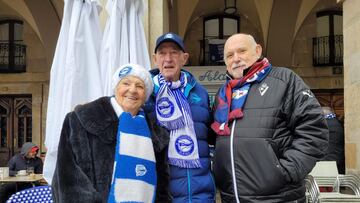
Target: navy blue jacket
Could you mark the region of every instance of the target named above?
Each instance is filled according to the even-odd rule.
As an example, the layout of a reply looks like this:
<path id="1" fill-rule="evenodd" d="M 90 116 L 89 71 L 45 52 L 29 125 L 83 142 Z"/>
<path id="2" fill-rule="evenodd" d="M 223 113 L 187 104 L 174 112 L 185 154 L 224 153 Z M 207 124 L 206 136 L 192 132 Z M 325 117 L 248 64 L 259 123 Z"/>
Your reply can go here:
<path id="1" fill-rule="evenodd" d="M 329 134 L 329 146 L 328 146 L 326 154 L 323 160 L 334 161 L 336 161 L 339 174 L 345 174 L 345 165 L 344 144 L 344 130 L 339 120 L 335 117 L 336 118 L 326 118 L 327 126 L 328 124 Z"/>
<path id="2" fill-rule="evenodd" d="M 198 145 L 200 160 L 202 167 L 197 169 L 188 169 L 170 165 L 170 189 L 173 200 L 172 201 L 173 203 L 180 202 L 178 203 L 191 202 L 215 202 L 215 184 L 210 169 L 209 149 L 207 139 L 209 131 L 208 127 L 211 123 L 212 120 L 209 107 L 209 99 L 207 91 L 204 87 L 197 83 L 195 79 L 188 71 L 181 70 L 187 74 L 187 85 L 184 92 L 185 96 L 186 96 L 190 106 Z M 144 108 L 146 112 L 151 112 L 152 119 L 156 119 L 155 108 L 155 94 L 158 92 L 159 86 L 154 85 L 154 92 L 146 103 Z M 150 71 L 153 77 L 160 73 L 158 69 L 154 69 Z"/>

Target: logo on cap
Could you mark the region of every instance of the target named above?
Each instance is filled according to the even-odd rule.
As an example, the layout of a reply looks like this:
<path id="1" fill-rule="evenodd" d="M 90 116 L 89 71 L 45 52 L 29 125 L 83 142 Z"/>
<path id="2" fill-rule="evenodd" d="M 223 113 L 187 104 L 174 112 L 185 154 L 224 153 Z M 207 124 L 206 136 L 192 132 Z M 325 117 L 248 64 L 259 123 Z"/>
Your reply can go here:
<path id="1" fill-rule="evenodd" d="M 194 143 L 191 138 L 187 135 L 182 135 L 176 139 L 175 144 L 176 151 L 181 155 L 186 156 L 190 155 L 194 150 Z"/>
<path id="2" fill-rule="evenodd" d="M 174 112 L 174 106 L 173 104 L 168 98 L 164 97 L 162 99 L 161 97 L 157 103 L 157 108 L 156 108 L 159 115 L 164 118 L 167 118 L 172 116 Z"/>
<path id="3" fill-rule="evenodd" d="M 174 33 L 167 33 L 161 36 L 157 39 L 155 48 L 155 52 L 156 54 L 157 49 L 160 45 L 161 43 L 166 42 L 173 42 L 178 45 L 179 48 L 183 51 L 185 51 L 184 46 L 183 40 L 179 36 Z"/>
<path id="4" fill-rule="evenodd" d="M 174 35 L 171 33 L 169 33 L 164 36 L 165 40 L 167 38 L 174 38 Z"/>
<path id="5" fill-rule="evenodd" d="M 118 75 L 119 77 L 120 78 L 121 78 L 127 75 L 131 72 L 132 68 L 131 66 L 126 66 L 128 67 L 125 67 L 120 71 Z"/>

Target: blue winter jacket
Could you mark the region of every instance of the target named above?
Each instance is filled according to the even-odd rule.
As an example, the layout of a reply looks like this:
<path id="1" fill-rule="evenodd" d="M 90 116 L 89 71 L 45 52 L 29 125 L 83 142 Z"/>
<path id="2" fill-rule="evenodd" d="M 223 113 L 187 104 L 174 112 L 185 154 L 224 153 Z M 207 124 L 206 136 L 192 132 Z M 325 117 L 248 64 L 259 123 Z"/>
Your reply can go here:
<path id="1" fill-rule="evenodd" d="M 207 140 L 209 128 L 208 127 L 211 123 L 212 120 L 209 107 L 209 99 L 207 91 L 203 86 L 196 82 L 196 80 L 189 72 L 182 70 L 187 76 L 187 84 L 184 93 L 190 105 L 198 145 L 200 160 L 202 167 L 195 169 L 180 168 L 180 167 L 170 165 L 170 189 L 173 200 L 171 201 L 174 203 L 200 203 L 215 202 L 215 184 L 210 169 L 209 149 Z M 154 84 L 154 92 L 146 103 L 144 109 L 148 112 L 152 112 L 153 119 L 156 119 L 155 106 L 155 101 L 156 95 L 159 89 L 159 85 Z M 152 78 L 159 73 L 159 69 L 154 69 L 150 71 Z"/>

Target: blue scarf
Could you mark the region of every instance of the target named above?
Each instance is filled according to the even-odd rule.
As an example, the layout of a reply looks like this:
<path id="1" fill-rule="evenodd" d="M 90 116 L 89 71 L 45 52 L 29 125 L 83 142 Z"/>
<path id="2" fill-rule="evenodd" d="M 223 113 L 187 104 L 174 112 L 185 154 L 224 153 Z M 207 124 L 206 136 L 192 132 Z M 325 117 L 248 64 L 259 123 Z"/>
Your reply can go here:
<path id="1" fill-rule="evenodd" d="M 114 168 L 112 181 L 108 199 L 108 203 L 131 202 L 154 202 L 155 198 L 157 176 L 156 175 L 156 163 L 153 146 L 149 129 L 143 112 L 141 111 L 138 115 L 134 117 L 128 112 L 122 112 L 119 118 L 119 122 L 117 136 L 117 143 L 115 155 Z"/>
<path id="2" fill-rule="evenodd" d="M 235 119 L 242 118 L 243 114 L 242 109 L 246 101 L 247 95 L 252 83 L 257 82 L 261 82 L 266 76 L 270 71 L 272 67 L 266 58 L 261 59 L 263 60 L 257 62 L 253 64 L 249 71 L 245 76 L 240 79 L 236 79 L 228 80 L 220 89 L 216 97 L 214 108 L 215 108 L 214 115 L 214 123 L 210 126 L 218 135 L 222 135 L 226 136 L 230 135 L 230 130 L 228 126 L 229 122 Z"/>
<path id="3" fill-rule="evenodd" d="M 156 95 L 156 114 L 158 123 L 166 128 L 170 131 L 170 137 L 168 153 L 168 160 L 169 164 L 184 168 L 200 168 L 201 166 L 198 151 L 198 147 L 194 125 L 192 118 L 190 106 L 185 95 L 184 95 L 183 91 L 186 86 L 187 82 L 186 74 L 182 72 L 178 81 L 165 81 L 164 77 L 160 73 L 154 78 L 160 86 L 159 90 Z"/>

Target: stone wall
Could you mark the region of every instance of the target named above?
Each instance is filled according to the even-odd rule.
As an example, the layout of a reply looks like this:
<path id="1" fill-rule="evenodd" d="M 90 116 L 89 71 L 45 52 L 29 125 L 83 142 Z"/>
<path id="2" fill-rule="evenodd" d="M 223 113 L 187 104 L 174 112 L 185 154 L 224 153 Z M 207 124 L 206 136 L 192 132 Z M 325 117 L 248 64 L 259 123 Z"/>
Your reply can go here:
<path id="1" fill-rule="evenodd" d="M 27 46 L 26 51 L 26 72 L 22 73 L 0 74 L 0 95 L 32 95 L 32 121 L 33 125 L 32 128 L 33 142 L 41 147 L 41 151 L 45 150 L 43 144 L 45 137 L 44 133 L 45 129 L 45 115 L 47 103 L 47 97 L 49 78 L 49 73 L 50 69 L 47 65 L 46 55 L 41 42 L 37 35 L 31 27 L 26 21 L 23 21 L 23 40 L 25 45 Z"/>
<path id="2" fill-rule="evenodd" d="M 359 150 L 360 140 L 360 127 L 359 123 L 360 111 L 359 105 L 360 105 L 360 42 L 359 34 L 360 26 L 360 1 L 356 0 L 347 0 L 343 2 L 343 22 L 344 44 L 344 79 L 345 123 L 345 146 L 346 168 L 346 173 L 355 173 L 360 174 L 360 154 Z"/>
<path id="3" fill-rule="evenodd" d="M 333 74 L 333 66 L 326 66 L 314 67 L 312 59 L 313 49 L 312 39 L 316 36 L 316 13 L 320 11 L 329 10 L 341 10 L 341 4 L 337 4 L 334 0 L 321 0 L 312 10 L 305 19 L 296 35 L 293 43 L 292 52 L 292 62 L 291 69 L 292 69 L 303 78 L 307 85 L 309 85 L 311 89 L 343 89 L 343 74 Z M 344 70 L 341 67 L 337 67 L 342 70 Z"/>

